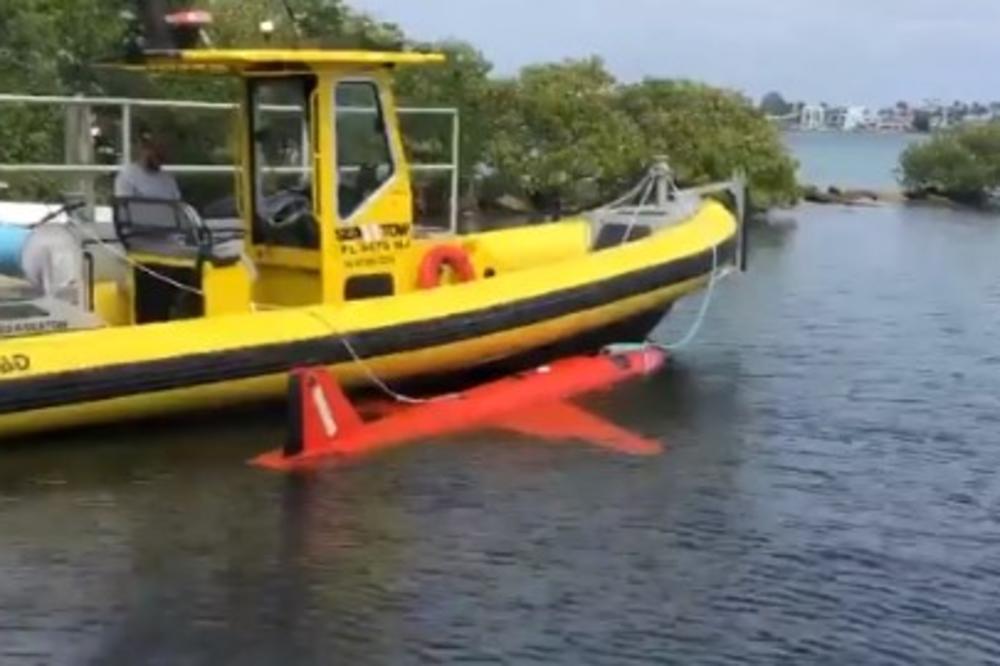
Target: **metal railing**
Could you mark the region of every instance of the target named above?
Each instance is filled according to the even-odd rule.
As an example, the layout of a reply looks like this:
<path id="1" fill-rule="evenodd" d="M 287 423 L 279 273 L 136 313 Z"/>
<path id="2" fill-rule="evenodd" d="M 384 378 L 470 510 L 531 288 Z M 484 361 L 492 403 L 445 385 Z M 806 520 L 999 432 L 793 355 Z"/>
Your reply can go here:
<path id="1" fill-rule="evenodd" d="M 120 159 L 116 164 L 103 164 L 71 161 L 69 157 L 62 163 L 0 163 L 0 173 L 16 174 L 21 173 L 90 176 L 112 174 L 132 161 L 132 132 L 135 109 L 144 108 L 231 112 L 240 106 L 232 103 L 186 100 L 40 95 L 27 95 L 0 93 L 0 105 L 36 105 L 72 108 L 89 115 L 91 108 L 118 107 L 120 115 L 119 133 Z M 399 107 L 396 112 L 401 116 L 446 116 L 451 118 L 450 163 L 410 163 L 410 170 L 419 173 L 449 173 L 450 179 L 448 219 L 451 233 L 457 232 L 459 209 L 459 171 L 461 128 L 458 108 L 449 107 Z M 173 164 L 165 167 L 167 171 L 179 174 L 203 175 L 208 174 L 232 174 L 240 169 L 235 165 L 203 164 Z M 78 123 L 77 131 L 82 134 L 74 139 L 80 144 L 93 141 L 86 123 Z M 264 110 L 278 112 L 303 112 L 300 106 L 263 106 Z M 293 171 L 298 167 L 287 167 Z"/>

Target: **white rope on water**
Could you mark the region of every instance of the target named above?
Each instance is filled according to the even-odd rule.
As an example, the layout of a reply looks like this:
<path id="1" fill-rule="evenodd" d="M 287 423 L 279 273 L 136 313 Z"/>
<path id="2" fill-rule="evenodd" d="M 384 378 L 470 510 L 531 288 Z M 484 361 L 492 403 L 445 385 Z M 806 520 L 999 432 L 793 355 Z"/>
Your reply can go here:
<path id="1" fill-rule="evenodd" d="M 706 292 L 695 318 L 685 335 L 676 342 L 664 343 L 648 338 L 643 342 L 611 344 L 604 348 L 605 353 L 622 353 L 641 350 L 645 348 L 651 347 L 671 352 L 680 350 L 691 344 L 698 336 L 707 316 L 720 275 L 718 268 L 718 245 L 712 245 L 712 267 Z"/>
<path id="2" fill-rule="evenodd" d="M 706 318 L 711 304 L 719 277 L 718 264 L 718 245 L 712 245 L 712 267 L 706 292 L 695 318 L 686 334 L 678 341 L 671 343 L 660 343 L 648 339 L 647 342 L 668 351 L 677 351 L 691 344 L 698 336 Z"/>
<path id="3" fill-rule="evenodd" d="M 627 343 L 610 345 L 604 349 L 609 352 L 635 350 L 651 346 L 668 351 L 676 351 L 688 346 L 696 339 L 703 325 L 713 298 L 719 275 L 718 266 L 719 262 L 718 251 L 718 244 L 713 244 L 712 249 L 712 267 L 706 292 L 695 318 L 686 334 L 678 341 L 671 343 L 662 343 L 649 339 L 642 343 Z M 644 182 L 640 182 L 630 194 L 618 201 L 626 201 L 635 194 L 641 192 L 641 196 L 623 237 L 623 242 L 627 242 L 632 230 L 639 220 L 640 210 L 647 202 L 656 183 L 656 177 L 651 173 L 645 177 Z"/>
<path id="4" fill-rule="evenodd" d="M 403 404 L 418 405 L 453 400 L 459 397 L 459 394 L 453 393 L 427 398 L 419 398 L 399 392 L 388 385 L 360 355 L 355 349 L 347 334 L 339 330 L 319 313 L 314 310 L 306 310 L 306 314 L 327 327 L 341 342 L 354 361 L 362 370 L 373 385 L 395 401 Z"/>

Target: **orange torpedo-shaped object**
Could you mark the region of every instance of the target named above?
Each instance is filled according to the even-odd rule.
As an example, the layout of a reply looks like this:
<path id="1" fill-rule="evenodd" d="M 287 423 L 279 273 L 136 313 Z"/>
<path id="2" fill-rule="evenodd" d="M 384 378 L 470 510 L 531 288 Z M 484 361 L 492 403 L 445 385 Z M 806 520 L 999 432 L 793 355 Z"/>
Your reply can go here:
<path id="1" fill-rule="evenodd" d="M 613 386 L 625 380 L 650 374 L 665 364 L 666 352 L 651 347 L 629 352 L 567 358 L 458 393 L 398 408 L 372 421 L 364 421 L 346 397 L 333 376 L 323 368 L 298 369 L 291 374 L 289 385 L 290 431 L 285 448 L 261 455 L 251 461 L 255 466 L 284 471 L 310 468 L 332 461 L 349 460 L 419 440 L 476 429 L 499 428 L 551 441 L 581 439 L 617 452 L 634 455 L 652 455 L 662 452 L 662 444 L 628 431 L 567 401 L 573 397 Z"/>

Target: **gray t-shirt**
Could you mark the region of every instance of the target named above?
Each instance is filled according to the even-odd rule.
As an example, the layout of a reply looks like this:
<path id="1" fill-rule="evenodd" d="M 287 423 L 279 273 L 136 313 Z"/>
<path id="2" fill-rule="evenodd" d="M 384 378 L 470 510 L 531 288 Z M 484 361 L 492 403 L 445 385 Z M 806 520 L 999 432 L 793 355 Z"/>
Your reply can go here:
<path id="1" fill-rule="evenodd" d="M 175 200 L 181 200 L 181 194 L 176 180 L 172 175 L 162 170 L 152 171 L 137 163 L 133 163 L 121 168 L 115 180 L 114 193 L 116 197 L 136 197 Z"/>

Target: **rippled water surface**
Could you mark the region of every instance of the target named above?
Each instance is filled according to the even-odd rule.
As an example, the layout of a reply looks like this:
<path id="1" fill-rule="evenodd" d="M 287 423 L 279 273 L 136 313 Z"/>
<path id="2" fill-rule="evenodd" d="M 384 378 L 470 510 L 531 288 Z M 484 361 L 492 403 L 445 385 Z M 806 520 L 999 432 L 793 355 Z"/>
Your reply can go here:
<path id="1" fill-rule="evenodd" d="M 218 419 L 182 429 L 153 425 L 3 452 L 0 462 L 0 664 L 409 664 L 413 663 L 954 664 L 1000 663 L 1000 257 L 1000 219 L 938 210 L 805 208 L 791 222 L 755 230 L 751 273 L 723 285 L 703 336 L 660 376 L 586 401 L 594 409 L 670 445 L 663 458 L 627 459 L 576 444 L 546 445 L 487 432 L 394 452 L 361 466 L 290 479 L 249 468 L 242 461 L 281 440 L 281 410 Z M 664 339 L 681 336 L 698 302 L 686 304 L 662 332 Z"/>

